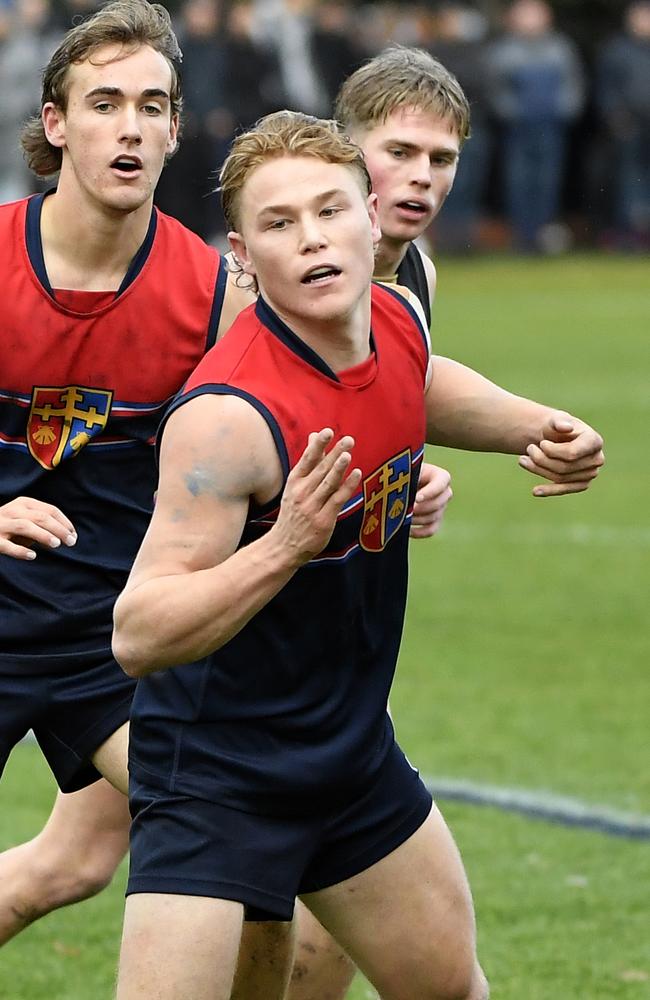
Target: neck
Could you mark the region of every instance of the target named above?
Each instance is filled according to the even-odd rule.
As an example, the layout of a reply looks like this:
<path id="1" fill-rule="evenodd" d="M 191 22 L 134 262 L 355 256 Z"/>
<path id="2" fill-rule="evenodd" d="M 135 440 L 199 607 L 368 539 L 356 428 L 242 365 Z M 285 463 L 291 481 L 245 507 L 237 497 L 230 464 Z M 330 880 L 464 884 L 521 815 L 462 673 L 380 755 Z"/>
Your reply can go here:
<path id="1" fill-rule="evenodd" d="M 363 362 L 368 358 L 370 351 L 370 288 L 367 293 L 350 314 L 338 317 L 329 317 L 316 320 L 302 316 L 291 314 L 277 307 L 267 299 L 271 307 L 289 328 L 305 343 L 322 358 L 331 370 L 338 373 Z"/>
<path id="2" fill-rule="evenodd" d="M 41 235 L 45 265 L 50 283 L 55 288 L 94 291 L 110 291 L 118 289 L 134 256 L 144 240 L 148 229 L 152 208 L 152 198 L 132 212 L 121 212 L 99 204 L 91 199 L 78 187 L 60 183 L 55 193 L 45 199 L 41 216 Z"/>
<path id="3" fill-rule="evenodd" d="M 375 258 L 374 275 L 377 277 L 390 277 L 396 273 L 407 251 L 409 245 L 409 241 L 406 242 L 393 240 L 382 236 Z"/>

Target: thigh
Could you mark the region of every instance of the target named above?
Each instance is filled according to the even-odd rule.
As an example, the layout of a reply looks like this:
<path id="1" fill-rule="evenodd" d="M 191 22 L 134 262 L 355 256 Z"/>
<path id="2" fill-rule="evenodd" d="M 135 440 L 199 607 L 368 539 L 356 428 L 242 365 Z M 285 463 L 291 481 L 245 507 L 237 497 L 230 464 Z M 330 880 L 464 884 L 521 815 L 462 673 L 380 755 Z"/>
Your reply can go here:
<path id="1" fill-rule="evenodd" d="M 120 1000 L 141 1000 L 148 997 L 164 1000 L 229 1000 L 231 992 L 241 932 L 243 911 L 241 904 L 228 900 L 195 896 L 156 894 L 138 894 L 129 896 L 126 903 L 116 998 Z"/>
<path id="2" fill-rule="evenodd" d="M 128 744 L 129 724 L 125 723 L 103 742 L 92 756 L 92 762 L 95 767 L 113 787 L 114 791 L 122 797 L 124 804 L 128 795 Z"/>
<path id="3" fill-rule="evenodd" d="M 128 837 L 130 821 L 127 797 L 102 779 L 76 792 L 66 794 L 59 792 L 48 820 L 39 837 L 57 845 L 59 852 L 67 856 L 73 854 L 89 859 L 100 852 L 113 856 L 115 868 L 128 849 Z"/>
<path id="4" fill-rule="evenodd" d="M 295 954 L 287 1000 L 344 1000 L 356 972 L 355 966 L 341 947 L 323 927 L 302 902 L 298 900 L 296 905 L 295 930 L 296 941 Z"/>
<path id="5" fill-rule="evenodd" d="M 47 711 L 33 729 L 61 790 L 65 792 L 76 791 L 99 779 L 100 773 L 92 762 L 92 757 L 104 743 L 127 722 L 134 690 L 134 681 L 126 676 L 113 658 L 103 654 L 89 662 L 85 668 L 51 678 Z M 124 788 L 123 775 L 117 786 Z"/>
<path id="6" fill-rule="evenodd" d="M 244 923 L 239 952 L 237 967 L 231 1000 L 282 1000 L 285 996 L 292 968 L 295 936 L 294 929 L 294 922 L 284 921 L 248 921 Z"/>
<path id="7" fill-rule="evenodd" d="M 429 817 L 411 837 L 376 864 L 341 883 L 302 897 L 307 906 L 343 946 L 385 1000 L 416 996 L 421 1000 L 442 996 L 479 997 L 478 984 L 480 975 L 475 956 L 475 925 L 470 891 L 458 850 L 438 809 L 433 806 Z M 474 980 L 478 991 L 471 992 Z"/>

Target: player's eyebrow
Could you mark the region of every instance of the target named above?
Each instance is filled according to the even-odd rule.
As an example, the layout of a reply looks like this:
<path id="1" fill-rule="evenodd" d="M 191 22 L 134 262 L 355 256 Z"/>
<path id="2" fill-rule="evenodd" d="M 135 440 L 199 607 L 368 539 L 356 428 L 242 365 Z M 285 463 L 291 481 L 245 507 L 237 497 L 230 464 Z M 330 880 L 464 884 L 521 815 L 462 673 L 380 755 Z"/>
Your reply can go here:
<path id="1" fill-rule="evenodd" d="M 112 86 L 104 85 L 91 89 L 85 96 L 87 100 L 98 96 L 104 96 L 123 97 L 124 93 L 120 88 Z M 170 99 L 168 92 L 161 88 L 147 88 L 140 93 L 140 98 L 151 98 L 155 97 L 166 100 Z"/>
<path id="2" fill-rule="evenodd" d="M 285 205 L 268 205 L 263 207 L 258 214 L 258 218 L 263 218 L 266 214 L 273 215 L 278 215 L 287 214 L 295 210 L 295 206 L 284 204 Z M 312 202 L 314 204 L 322 203 L 338 197 L 348 197 L 347 193 L 342 189 L 335 188 L 321 193 L 313 197 Z"/>

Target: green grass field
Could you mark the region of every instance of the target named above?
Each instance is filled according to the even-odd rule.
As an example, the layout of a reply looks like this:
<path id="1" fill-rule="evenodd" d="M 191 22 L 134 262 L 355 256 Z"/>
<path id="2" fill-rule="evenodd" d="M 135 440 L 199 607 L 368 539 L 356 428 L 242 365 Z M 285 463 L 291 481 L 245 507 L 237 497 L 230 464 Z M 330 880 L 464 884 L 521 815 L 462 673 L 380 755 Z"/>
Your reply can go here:
<path id="1" fill-rule="evenodd" d="M 403 648 L 392 704 L 401 743 L 425 775 L 562 795 L 629 813 L 650 814 L 648 649 L 647 607 L 650 590 L 650 477 L 648 473 L 650 288 L 647 260 L 587 258 L 540 261 L 485 260 L 443 262 L 439 268 L 440 291 L 434 317 L 434 349 L 470 364 L 510 389 L 574 411 L 597 426 L 606 437 L 607 467 L 589 494 L 543 501 L 529 495 L 535 481 L 510 458 L 438 450 L 430 457 L 452 469 L 455 495 L 439 538 L 413 544 L 411 597 Z M 465 857 L 476 901 L 481 959 L 492 982 L 493 1000 L 639 1000 L 650 997 L 650 843 L 557 826 L 488 808 L 440 802 Z M 122 870 L 111 888 L 96 899 L 50 916 L 7 946 L 0 957 L 1 1000 L 110 1000 L 120 927 L 124 874 Z M 0 847 L 35 834 L 48 811 L 53 788 L 34 745 L 16 749 L 0 793 Z M 360 978 L 351 989 L 350 1000 L 375 996 Z"/>

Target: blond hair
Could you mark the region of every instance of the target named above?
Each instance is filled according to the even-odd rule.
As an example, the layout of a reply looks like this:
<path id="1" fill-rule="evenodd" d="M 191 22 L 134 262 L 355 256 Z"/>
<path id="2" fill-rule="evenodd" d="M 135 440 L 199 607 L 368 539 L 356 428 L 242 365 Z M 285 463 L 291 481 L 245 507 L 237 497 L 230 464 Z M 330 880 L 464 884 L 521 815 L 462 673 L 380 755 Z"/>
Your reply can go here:
<path id="1" fill-rule="evenodd" d="M 284 156 L 310 156 L 328 162 L 349 166 L 357 175 L 362 190 L 369 195 L 371 191 L 371 181 L 360 148 L 350 140 L 338 122 L 332 120 L 320 119 L 298 112 L 285 110 L 268 115 L 260 120 L 250 130 L 236 137 L 220 172 L 219 181 L 223 212 L 229 228 L 238 231 L 240 219 L 240 198 L 243 187 L 250 173 L 267 160 Z"/>
<path id="2" fill-rule="evenodd" d="M 335 116 L 353 132 L 373 128 L 384 123 L 396 109 L 406 107 L 432 112 L 446 120 L 457 133 L 461 144 L 470 136 L 470 111 L 468 101 L 458 81 L 443 65 L 424 50 L 395 45 L 386 49 L 351 74 L 341 87 L 335 102 Z"/>
<path id="3" fill-rule="evenodd" d="M 163 55 L 169 64 L 172 77 L 170 99 L 172 114 L 179 115 L 182 109 L 182 98 L 178 67 L 182 56 L 167 10 L 158 3 L 151 3 L 146 0 L 114 0 L 69 30 L 52 56 L 43 73 L 41 107 L 50 102 L 65 113 L 68 96 L 68 73 L 70 66 L 85 61 L 100 47 L 109 44 L 121 44 L 126 56 L 145 44 Z M 36 175 L 44 177 L 54 174 L 61 168 L 62 150 L 51 145 L 47 139 L 40 115 L 35 115 L 25 125 L 20 139 L 28 165 Z"/>

